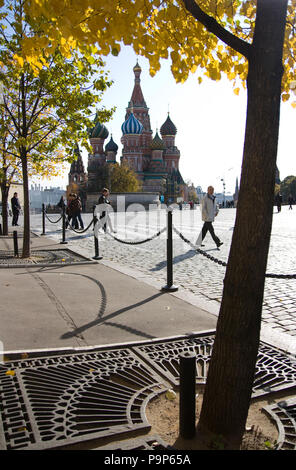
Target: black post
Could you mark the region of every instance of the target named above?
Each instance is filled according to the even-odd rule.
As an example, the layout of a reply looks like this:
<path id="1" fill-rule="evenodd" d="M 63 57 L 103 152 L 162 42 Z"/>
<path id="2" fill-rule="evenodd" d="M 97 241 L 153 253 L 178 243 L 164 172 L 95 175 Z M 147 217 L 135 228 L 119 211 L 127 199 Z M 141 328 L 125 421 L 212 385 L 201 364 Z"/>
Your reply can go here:
<path id="1" fill-rule="evenodd" d="M 95 214 L 95 207 L 94 207 L 93 211 L 93 215 L 94 233 L 94 241 L 95 251 L 95 255 L 93 258 L 93 259 L 98 260 L 102 259 L 103 257 L 99 255 L 99 246 L 98 237 L 98 233 L 96 230 L 96 226 L 98 222 L 98 219 L 96 215 Z"/>
<path id="2" fill-rule="evenodd" d="M 13 231 L 13 235 L 14 247 L 14 256 L 18 257 L 19 255 L 18 248 L 18 244 L 17 231 Z"/>
<path id="3" fill-rule="evenodd" d="M 167 220 L 167 285 L 160 290 L 164 291 L 168 291 L 173 292 L 178 290 L 178 286 L 174 285 L 173 284 L 173 247 L 172 224 L 172 209 L 168 207 Z"/>
<path id="4" fill-rule="evenodd" d="M 180 355 L 180 392 L 179 425 L 179 429 L 180 437 L 187 439 L 193 438 L 195 434 L 196 408 L 196 393 L 195 389 L 196 371 L 196 354 L 187 352 Z"/>
<path id="5" fill-rule="evenodd" d="M 67 244 L 68 242 L 66 240 L 66 217 L 65 206 L 63 203 L 62 210 L 62 242 L 61 240 L 60 244 Z"/>
<path id="6" fill-rule="evenodd" d="M 45 235 L 45 205 L 43 202 L 42 207 L 42 231 L 41 235 Z"/>
<path id="7" fill-rule="evenodd" d="M 0 235 L 2 235 L 2 225 L 0 223 Z"/>

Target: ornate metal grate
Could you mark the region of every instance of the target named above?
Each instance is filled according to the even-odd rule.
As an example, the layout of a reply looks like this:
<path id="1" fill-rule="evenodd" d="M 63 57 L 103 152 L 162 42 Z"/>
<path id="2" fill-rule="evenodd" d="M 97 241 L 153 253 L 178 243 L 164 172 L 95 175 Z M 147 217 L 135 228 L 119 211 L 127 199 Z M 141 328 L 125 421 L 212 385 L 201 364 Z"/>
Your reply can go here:
<path id="1" fill-rule="evenodd" d="M 0 250 L 0 267 L 7 266 L 7 265 L 15 267 L 23 266 L 46 265 L 64 264 L 83 263 L 94 263 L 94 261 L 89 259 L 70 250 L 66 249 L 59 249 L 55 250 L 32 250 L 30 258 L 23 258 L 14 256 L 14 251 L 11 250 L 9 251 Z"/>
<path id="2" fill-rule="evenodd" d="M 268 406 L 264 408 L 265 412 L 271 416 L 275 421 L 277 425 L 279 433 L 277 448 L 279 450 L 296 450 L 296 397 L 288 400 L 280 402 L 276 404 Z"/>
<path id="3" fill-rule="evenodd" d="M 214 340 L 214 334 L 205 336 L 201 335 L 198 335 L 188 338 L 149 344 L 133 348 L 134 351 L 153 367 L 157 370 L 157 372 L 168 380 L 175 386 L 179 386 L 179 358 L 181 353 L 188 352 L 196 354 L 196 377 L 197 383 L 205 383 Z"/>
<path id="4" fill-rule="evenodd" d="M 135 347 L 134 351 L 149 363 L 160 374 L 168 380 L 175 386 L 179 386 L 179 358 L 180 354 L 188 351 L 196 353 L 196 379 L 197 383 L 205 383 L 214 340 L 214 334 L 212 335 L 197 335 L 191 338 L 146 345 Z M 284 353 L 270 346 L 261 343 L 259 349 L 253 391 L 253 397 L 255 397 L 287 388 L 296 386 L 296 358 L 290 355 Z"/>
<path id="5" fill-rule="evenodd" d="M 133 440 L 134 432 L 151 430 L 146 418 L 144 410 L 149 399 L 173 385 L 179 385 L 179 355 L 187 351 L 196 353 L 197 383 L 205 383 L 214 340 L 214 332 L 207 332 L 199 334 L 167 340 L 157 340 L 125 347 L 101 348 L 96 351 L 64 354 L 10 361 L 0 365 L 0 449 L 30 449 L 55 448 L 94 439 L 98 439 L 112 436 L 114 442 L 119 435 L 124 435 Z M 295 358 L 265 344 L 260 345 L 253 390 L 253 397 L 271 393 L 296 386 L 296 363 Z M 280 412 L 272 410 L 282 422 L 286 419 L 288 424 L 282 424 L 283 440 L 293 444 L 296 439 L 295 414 L 295 402 L 278 404 Z M 127 442 L 127 448 L 138 449 L 164 445 L 161 443 L 151 444 L 149 435 L 147 441 Z"/>
<path id="6" fill-rule="evenodd" d="M 143 410 L 144 402 L 151 396 L 165 388 L 155 373 L 129 350 L 111 350 L 98 353 L 54 357 L 16 362 L 0 366 L 1 386 L 0 384 L 2 430 L 5 437 L 5 449 L 19 449 L 23 448 L 36 449 L 58 446 L 94 438 L 103 437 L 143 429 L 150 429 Z"/>
<path id="7" fill-rule="evenodd" d="M 171 449 L 171 447 L 167 444 L 157 435 L 153 436 L 149 436 L 145 437 L 145 436 L 131 440 L 128 442 L 118 442 L 104 446 L 100 447 L 99 450 L 106 450 L 121 451 L 125 450 L 134 451 L 142 450 L 161 451 L 167 449 Z"/>

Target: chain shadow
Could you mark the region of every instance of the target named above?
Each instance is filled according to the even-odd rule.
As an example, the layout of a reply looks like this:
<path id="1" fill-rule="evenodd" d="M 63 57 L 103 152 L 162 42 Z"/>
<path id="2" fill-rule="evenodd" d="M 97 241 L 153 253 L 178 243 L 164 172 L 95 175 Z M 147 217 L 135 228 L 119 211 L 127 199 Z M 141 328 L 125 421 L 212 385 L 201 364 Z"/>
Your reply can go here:
<path id="1" fill-rule="evenodd" d="M 61 339 L 68 339 L 74 336 L 80 335 L 87 330 L 93 327 L 97 326 L 101 324 L 108 324 L 112 326 L 116 326 L 129 331 L 137 335 L 144 336 L 148 338 L 152 338 L 154 337 L 147 334 L 134 329 L 117 324 L 109 322 L 107 321 L 122 314 L 133 309 L 145 304 L 159 297 L 165 293 L 161 292 L 153 295 L 136 303 L 122 308 L 115 311 L 104 317 L 102 313 L 98 315 L 98 317 L 92 321 L 85 324 L 79 327 L 72 331 L 65 333 L 61 336 Z M 106 304 L 107 306 L 107 299 Z"/>

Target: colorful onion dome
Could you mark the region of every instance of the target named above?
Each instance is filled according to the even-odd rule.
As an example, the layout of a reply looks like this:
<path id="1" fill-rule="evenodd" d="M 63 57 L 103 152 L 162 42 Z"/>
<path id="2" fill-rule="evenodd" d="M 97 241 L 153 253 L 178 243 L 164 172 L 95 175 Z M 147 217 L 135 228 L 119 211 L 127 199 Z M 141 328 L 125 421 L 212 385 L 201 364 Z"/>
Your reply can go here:
<path id="1" fill-rule="evenodd" d="M 102 124 L 98 121 L 93 129 L 90 130 L 90 137 L 93 138 L 100 138 L 105 139 L 108 137 L 109 133 L 105 125 Z"/>
<path id="2" fill-rule="evenodd" d="M 160 137 L 159 136 L 158 132 L 156 131 L 155 137 L 153 139 L 151 145 L 151 149 L 154 150 L 163 150 L 165 147 L 164 143 Z"/>
<path id="3" fill-rule="evenodd" d="M 128 118 L 122 125 L 121 127 L 123 135 L 124 134 L 141 134 L 143 130 L 143 126 L 138 119 L 137 120 L 133 113 L 131 113 Z"/>
<path id="4" fill-rule="evenodd" d="M 114 151 L 112 152 L 117 152 L 118 150 L 118 145 L 113 141 L 112 134 L 110 139 L 111 140 L 107 143 L 105 147 L 105 151 L 109 152 Z"/>
<path id="5" fill-rule="evenodd" d="M 162 136 L 165 135 L 165 136 L 170 135 L 176 135 L 177 131 L 177 129 L 176 127 L 171 120 L 168 113 L 168 116 L 166 120 L 160 129 L 160 132 Z"/>

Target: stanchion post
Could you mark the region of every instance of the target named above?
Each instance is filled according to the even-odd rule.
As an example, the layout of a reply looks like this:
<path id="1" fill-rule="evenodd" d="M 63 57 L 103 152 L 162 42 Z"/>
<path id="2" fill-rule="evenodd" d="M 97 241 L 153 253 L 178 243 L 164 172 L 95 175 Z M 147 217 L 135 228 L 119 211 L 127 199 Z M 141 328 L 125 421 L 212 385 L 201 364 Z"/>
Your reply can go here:
<path id="1" fill-rule="evenodd" d="M 19 255 L 18 248 L 18 244 L 17 231 L 13 231 L 13 235 L 14 249 L 14 256 L 18 257 Z"/>
<path id="2" fill-rule="evenodd" d="M 2 225 L 0 223 L 0 234 L 2 237 Z"/>
<path id="3" fill-rule="evenodd" d="M 94 234 L 94 241 L 95 251 L 95 255 L 93 258 L 93 259 L 98 260 L 102 259 L 103 257 L 99 255 L 99 247 L 98 234 L 96 231 L 96 224 L 98 223 L 98 219 L 95 213 L 95 208 L 94 206 L 93 212 L 93 216 Z"/>
<path id="4" fill-rule="evenodd" d="M 194 437 L 196 430 L 196 392 L 195 388 L 196 374 L 196 354 L 187 352 L 180 355 L 180 393 L 179 416 L 179 429 L 180 437 L 187 439 L 191 439 Z"/>
<path id="5" fill-rule="evenodd" d="M 62 242 L 61 240 L 60 244 L 67 244 L 68 242 L 66 240 L 66 217 L 65 206 L 63 203 L 62 210 Z"/>
<path id="6" fill-rule="evenodd" d="M 42 231 L 41 235 L 45 235 L 45 205 L 46 204 L 42 203 Z"/>
<path id="7" fill-rule="evenodd" d="M 161 290 L 167 292 L 173 292 L 178 290 L 178 286 L 174 285 L 173 282 L 173 245 L 172 222 L 172 208 L 168 208 L 167 217 L 167 285 L 162 288 Z"/>

